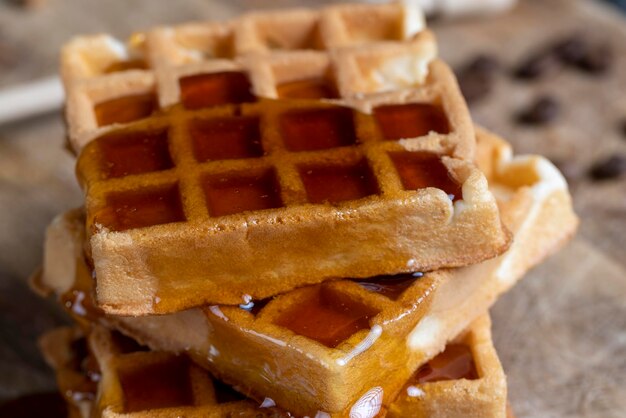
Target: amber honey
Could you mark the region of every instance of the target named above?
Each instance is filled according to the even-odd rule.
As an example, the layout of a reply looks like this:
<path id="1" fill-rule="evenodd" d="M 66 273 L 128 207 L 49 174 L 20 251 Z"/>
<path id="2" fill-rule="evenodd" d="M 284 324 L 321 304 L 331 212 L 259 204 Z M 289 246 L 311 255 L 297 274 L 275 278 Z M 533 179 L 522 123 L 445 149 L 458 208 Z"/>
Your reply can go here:
<path id="1" fill-rule="evenodd" d="M 94 223 L 102 225 L 114 231 L 122 231 L 130 229 L 181 221 L 185 220 L 179 193 L 178 186 L 175 185 L 160 189 L 112 193 L 108 196 L 106 208 L 95 214 Z"/>
<path id="2" fill-rule="evenodd" d="M 92 321 L 102 316 L 104 312 L 95 304 L 93 292 L 93 279 L 90 271 L 86 264 L 83 260 L 77 260 L 76 267 L 76 278 L 73 286 L 59 297 L 61 304 L 72 317 Z"/>
<path id="3" fill-rule="evenodd" d="M 145 118 L 154 113 L 158 108 L 158 102 L 155 94 L 151 92 L 116 98 L 101 102 L 95 105 L 94 110 L 96 119 L 98 126 L 104 126 L 119 123 L 127 123 Z"/>
<path id="4" fill-rule="evenodd" d="M 289 329 L 295 333 L 313 339 L 330 348 L 335 347 L 355 333 L 361 330 L 370 328 L 369 320 L 379 312 L 375 309 L 355 301 L 322 285 L 308 297 L 286 311 L 274 322 L 278 325 Z"/>
<path id="5" fill-rule="evenodd" d="M 136 59 L 132 60 L 117 61 L 113 63 L 106 67 L 103 71 L 104 74 L 107 74 L 132 70 L 146 70 L 148 67 L 147 63 L 141 59 Z"/>
<path id="6" fill-rule="evenodd" d="M 100 170 L 105 178 L 114 178 L 143 173 L 165 170 L 174 167 L 168 147 L 167 131 L 158 131 L 156 132 L 142 132 L 114 133 L 100 139 L 99 144 L 101 155 L 101 165 Z"/>
<path id="7" fill-rule="evenodd" d="M 462 194 L 461 185 L 454 180 L 446 166 L 443 163 L 438 155 L 426 152 L 399 152 L 395 153 L 391 153 L 390 156 L 397 170 L 402 182 L 403 186 L 406 190 L 415 190 L 430 187 L 434 187 L 442 190 L 454 200 L 462 199 Z"/>
<path id="8" fill-rule="evenodd" d="M 255 101 L 255 97 L 252 93 L 252 87 L 248 78 L 244 73 L 230 71 L 228 72 L 222 72 L 206 74 L 201 74 L 184 77 L 179 80 L 180 90 L 180 100 L 184 107 L 188 109 L 197 109 L 228 104 L 236 104 Z"/>
<path id="9" fill-rule="evenodd" d="M 365 280 L 355 282 L 359 285 L 368 290 L 382 295 L 392 300 L 396 300 L 422 275 L 405 274 L 392 276 L 379 276 Z"/>
<path id="10" fill-rule="evenodd" d="M 309 202 L 314 203 L 337 203 L 345 201 L 358 199 L 379 193 L 379 188 L 365 160 L 359 163 L 352 166 L 331 166 L 301 167 L 300 172 L 307 194 Z"/>
<path id="11" fill-rule="evenodd" d="M 282 99 L 333 99 L 340 98 L 336 86 L 329 79 L 322 77 L 303 80 L 299 80 L 280 84 L 276 87 L 278 97 Z"/>
<path id="12" fill-rule="evenodd" d="M 118 370 L 119 378 L 124 396 L 124 412 L 133 412 L 172 407 L 188 406 L 193 405 L 194 400 L 189 373 L 190 364 L 188 358 L 181 356 L 172 356 L 168 360 L 140 366 L 138 367 L 129 363 L 125 367 Z"/>
<path id="13" fill-rule="evenodd" d="M 284 113 L 280 119 L 280 131 L 286 148 L 291 151 L 307 151 L 325 149 L 356 144 L 357 140 L 352 110 L 347 108 L 339 107 L 316 109 L 295 110 Z"/>
<path id="14" fill-rule="evenodd" d="M 448 344 L 443 352 L 418 369 L 411 379 L 409 384 L 418 384 L 438 381 L 464 379 L 478 379 L 478 375 L 471 350 L 466 344 Z"/>
<path id="15" fill-rule="evenodd" d="M 277 208 L 283 206 L 276 177 L 272 169 L 255 176 L 247 174 L 239 177 L 235 174 L 225 175 L 215 175 L 205 178 L 203 184 L 207 204 L 211 216 L 221 216 L 241 212 Z"/>
<path id="16" fill-rule="evenodd" d="M 199 162 L 230 159 L 259 157 L 263 155 L 263 150 L 261 144 L 260 122 L 258 117 L 229 117 L 206 120 L 195 120 L 190 124 L 189 131 L 192 138 L 195 158 Z"/>
<path id="17" fill-rule="evenodd" d="M 405 138 L 414 138 L 426 135 L 432 132 L 443 134 L 449 134 L 449 124 L 442 107 L 427 103 L 413 103 L 411 104 L 387 105 L 374 108 L 374 116 L 384 139 L 389 140 L 397 140 Z"/>

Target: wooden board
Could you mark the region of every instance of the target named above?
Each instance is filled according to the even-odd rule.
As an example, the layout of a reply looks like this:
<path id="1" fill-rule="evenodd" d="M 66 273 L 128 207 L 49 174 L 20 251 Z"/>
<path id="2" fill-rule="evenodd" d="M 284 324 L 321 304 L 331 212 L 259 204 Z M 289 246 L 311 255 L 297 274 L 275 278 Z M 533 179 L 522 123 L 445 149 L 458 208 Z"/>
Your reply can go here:
<path id="1" fill-rule="evenodd" d="M 583 220 L 578 236 L 566 249 L 530 273 L 523 282 L 498 302 L 493 311 L 496 344 L 508 377 L 511 403 L 518 417 L 582 416 L 587 417 L 619 417 L 626 411 L 626 233 L 626 178 L 594 184 L 585 175 L 591 163 L 614 152 L 626 153 L 626 141 L 618 126 L 626 115 L 626 24 L 618 12 L 585 0 L 525 0 L 510 14 L 486 19 L 432 23 L 440 39 L 442 55 L 456 66 L 482 51 L 498 57 L 505 69 L 497 74 L 494 92 L 471 110 L 477 120 L 513 142 L 518 153 L 541 153 L 560 163 L 569 173 L 577 211 Z M 50 390 L 55 386 L 51 373 L 40 358 L 34 342 L 39 333 L 66 320 L 57 307 L 30 294 L 24 280 L 40 263 L 44 228 L 54 215 L 82 202 L 74 177 L 74 161 L 62 148 L 64 129 L 61 117 L 57 114 L 0 127 L 0 401 L 25 393 Z M 313 1 L 229 1 L 187 0 L 175 2 L 147 0 L 123 1 L 50 0 L 41 8 L 30 13 L 4 2 L 0 3 L 0 87 L 55 72 L 58 46 L 75 33 L 105 31 L 125 36 L 135 29 L 205 17 L 219 19 L 238 14 L 243 8 L 319 4 Z M 537 46 L 579 29 L 597 39 L 607 39 L 614 45 L 617 59 L 609 77 L 593 77 L 573 71 L 563 71 L 537 82 L 523 83 L 508 77 L 507 71 Z M 547 127 L 532 128 L 516 125 L 513 116 L 534 97 L 549 92 L 561 102 L 561 116 Z"/>

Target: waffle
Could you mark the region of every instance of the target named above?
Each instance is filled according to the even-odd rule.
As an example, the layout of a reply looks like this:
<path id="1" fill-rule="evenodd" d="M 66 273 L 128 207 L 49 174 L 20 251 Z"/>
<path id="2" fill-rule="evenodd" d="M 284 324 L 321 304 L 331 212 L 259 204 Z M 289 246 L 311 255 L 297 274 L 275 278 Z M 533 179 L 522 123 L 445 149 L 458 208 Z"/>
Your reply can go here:
<path id="1" fill-rule="evenodd" d="M 437 52 L 434 37 L 424 26 L 424 20 L 419 9 L 398 4 L 331 6 L 318 11 L 300 9 L 246 14 L 230 22 L 205 22 L 158 28 L 133 35 L 125 44 L 106 35 L 77 37 L 64 47 L 61 57 L 61 73 L 67 93 L 67 118 L 71 145 L 76 152 L 95 137 L 116 125 L 147 117 L 154 112 L 180 102 L 191 108 L 250 101 L 256 96 L 272 98 L 323 98 L 337 100 L 405 88 L 419 92 L 421 100 L 434 101 L 443 106 L 454 129 L 444 138 L 454 156 L 469 157 L 474 149 L 473 130 L 468 112 L 453 76 L 445 64 L 435 59 Z M 429 69 L 432 60 L 438 63 Z M 217 78 L 206 78 L 213 73 Z"/>
<path id="2" fill-rule="evenodd" d="M 151 351 L 119 333 L 113 333 L 99 326 L 95 326 L 86 337 L 80 329 L 66 327 L 52 330 L 40 339 L 40 346 L 48 363 L 55 369 L 59 388 L 66 400 L 72 418 L 77 417 L 172 417 L 176 416 L 224 418 L 236 416 L 263 417 L 285 417 L 289 415 L 270 407 L 262 407 L 211 377 L 208 373 L 191 362 L 187 356 L 164 352 Z M 89 382 L 87 390 L 83 382 Z M 85 369 L 85 365 L 89 365 L 90 369 Z"/>
<path id="3" fill-rule="evenodd" d="M 73 417 L 124 416 L 197 416 L 224 417 L 228 416 L 283 417 L 289 416 L 275 408 L 268 408 L 249 400 L 186 361 L 186 357 L 164 352 L 151 352 L 122 336 L 96 325 L 89 337 L 92 354 L 86 350 L 86 339 L 78 329 L 60 328 L 52 331 L 42 337 L 40 344 L 49 364 L 55 369 L 60 390 L 66 395 L 66 400 Z M 484 315 L 458 337 L 440 354 L 418 369 L 406 383 L 396 401 L 391 404 L 387 416 L 436 417 L 503 417 L 506 401 L 506 380 L 491 340 L 489 317 Z M 163 385 L 164 375 L 181 386 L 193 386 L 193 396 L 162 396 L 171 385 Z M 138 391 L 132 389 L 138 377 L 156 395 L 132 401 Z M 194 406 L 156 408 L 171 399 L 189 399 L 194 397 Z M 85 392 L 83 385 L 77 383 L 80 379 L 90 383 L 89 396 L 77 406 L 74 395 Z M 95 371 L 75 368 L 90 363 Z M 170 373 L 153 373 L 160 368 Z M 387 411 L 381 409 L 377 416 L 384 416 Z M 184 375 L 190 382 L 181 382 Z M 272 403 L 269 399 L 264 401 L 266 406 Z"/>
<path id="4" fill-rule="evenodd" d="M 187 350 L 199 362 L 227 381 L 247 385 L 246 390 L 253 396 L 268 395 L 286 409 L 305 415 L 321 410 L 340 416 L 351 408 L 352 404 L 370 389 L 384 382 L 384 401 L 387 405 L 414 369 L 441 350 L 446 342 L 455 336 L 528 270 L 561 245 L 571 236 L 577 224 L 565 182 L 559 172 L 544 158 L 533 156 L 512 157 L 510 146 L 488 133 L 480 129 L 478 163 L 488 176 L 501 207 L 503 219 L 515 234 L 515 243 L 505 255 L 475 266 L 426 274 L 419 278 L 408 275 L 357 282 L 344 280 L 296 290 L 269 300 L 252 302 L 239 307 L 215 306 L 157 317 L 124 318 L 95 314 L 96 320 L 118 329 L 155 348 L 176 351 Z M 74 317 L 90 310 L 84 308 L 85 290 L 72 294 L 77 289 L 89 289 L 93 283 L 87 267 L 80 267 L 86 274 L 76 274 L 75 266 L 85 265 L 82 250 L 84 239 L 83 221 L 79 210 L 56 220 L 49 230 L 42 284 L 81 301 L 79 312 L 73 311 Z M 332 302 L 323 304 L 323 314 L 315 315 L 306 309 L 322 300 Z M 329 321 L 340 321 L 342 326 L 328 327 Z M 64 255 L 54 253 L 54 249 L 63 249 Z M 377 369 L 381 361 L 386 365 L 382 371 Z M 315 318 L 322 318 L 322 328 Z"/>
<path id="5" fill-rule="evenodd" d="M 494 202 L 480 173 L 468 161 L 474 154 L 474 132 L 468 112 L 451 70 L 436 57 L 436 43 L 415 8 L 395 5 L 331 6 L 320 11 L 298 10 L 248 14 L 230 22 L 196 24 L 159 28 L 134 36 L 126 47 L 104 35 L 76 38 L 62 52 L 62 72 L 68 96 L 67 113 L 70 140 L 80 153 L 77 172 L 86 191 L 87 223 L 98 280 L 98 302 L 109 313 L 131 315 L 173 312 L 208 303 L 237 304 L 250 298 L 259 299 L 334 277 L 359 277 L 469 265 L 495 256 L 508 248 L 509 234 L 502 228 Z M 448 195 L 463 201 L 451 205 Z"/>

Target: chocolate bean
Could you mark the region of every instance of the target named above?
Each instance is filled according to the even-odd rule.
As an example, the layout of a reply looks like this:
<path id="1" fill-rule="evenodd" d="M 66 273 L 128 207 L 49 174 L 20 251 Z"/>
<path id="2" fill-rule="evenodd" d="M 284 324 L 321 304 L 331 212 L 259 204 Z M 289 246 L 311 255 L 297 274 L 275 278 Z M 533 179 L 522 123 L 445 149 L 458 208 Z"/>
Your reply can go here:
<path id="1" fill-rule="evenodd" d="M 551 50 L 543 50 L 531 55 L 514 69 L 513 76 L 519 79 L 530 80 L 537 79 L 555 70 L 559 67 L 559 63 Z"/>
<path id="2" fill-rule="evenodd" d="M 626 173 L 626 157 L 622 155 L 614 155 L 594 163 L 589 171 L 589 174 L 592 179 L 597 181 L 613 179 L 618 177 L 625 173 Z"/>
<path id="3" fill-rule="evenodd" d="M 576 67 L 591 74 L 604 74 L 611 68 L 614 58 L 613 50 L 609 44 L 597 44 L 589 47 L 586 52 L 575 64 Z"/>
<path id="4" fill-rule="evenodd" d="M 575 64 L 580 61 L 587 52 L 589 47 L 587 42 L 581 34 L 575 34 L 556 42 L 553 47 L 552 50 L 561 61 L 566 64 Z"/>
<path id="5" fill-rule="evenodd" d="M 532 103 L 528 108 L 517 115 L 518 122 L 530 125 L 540 125 L 545 124 L 553 120 L 558 116 L 560 109 L 559 103 L 553 98 L 549 96 L 542 96 Z"/>
<path id="6" fill-rule="evenodd" d="M 477 101 L 488 95 L 492 89 L 493 79 L 500 66 L 499 62 L 492 56 L 481 54 L 470 61 L 458 71 L 458 79 L 461 90 L 468 103 L 472 103 Z"/>

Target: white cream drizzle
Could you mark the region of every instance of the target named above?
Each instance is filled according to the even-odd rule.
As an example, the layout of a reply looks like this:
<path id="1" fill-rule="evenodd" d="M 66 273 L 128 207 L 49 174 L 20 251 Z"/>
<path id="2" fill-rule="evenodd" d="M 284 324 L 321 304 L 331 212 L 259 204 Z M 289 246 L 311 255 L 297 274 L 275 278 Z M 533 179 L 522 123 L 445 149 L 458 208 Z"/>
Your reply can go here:
<path id="1" fill-rule="evenodd" d="M 229 319 L 221 310 L 218 305 L 214 305 L 209 307 L 210 312 L 212 313 L 219 318 L 225 321 L 229 321 Z"/>
<path id="2" fill-rule="evenodd" d="M 420 398 L 425 396 L 425 392 L 420 388 L 416 386 L 412 385 L 411 385 L 407 387 L 406 391 L 408 396 L 416 398 L 414 397 Z"/>
<path id="3" fill-rule="evenodd" d="M 336 360 L 337 364 L 341 366 L 345 366 L 348 362 L 358 355 L 362 353 L 371 347 L 381 335 L 383 330 L 380 325 L 374 325 L 370 330 L 367 336 L 348 353 L 343 357 Z"/>
<path id="4" fill-rule="evenodd" d="M 350 411 L 349 418 L 374 418 L 380 410 L 382 406 L 384 393 L 382 387 L 374 387 L 364 394 L 353 406 Z"/>

